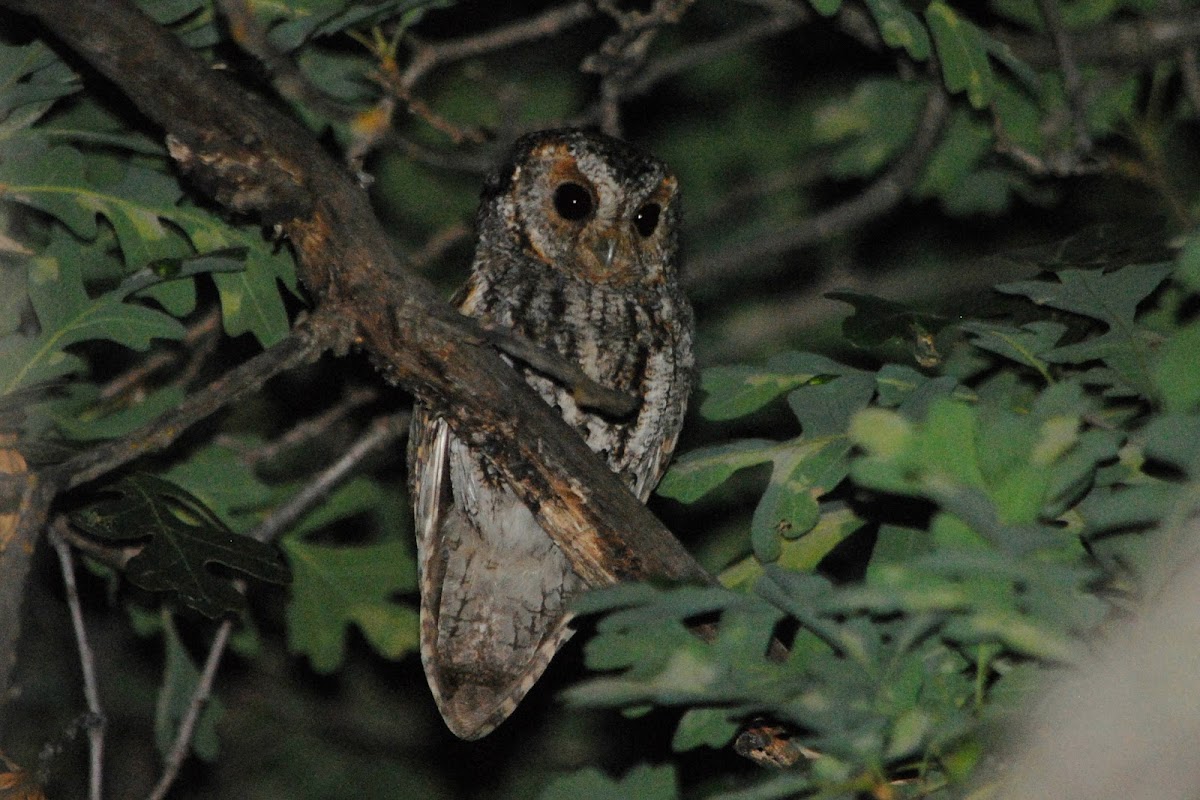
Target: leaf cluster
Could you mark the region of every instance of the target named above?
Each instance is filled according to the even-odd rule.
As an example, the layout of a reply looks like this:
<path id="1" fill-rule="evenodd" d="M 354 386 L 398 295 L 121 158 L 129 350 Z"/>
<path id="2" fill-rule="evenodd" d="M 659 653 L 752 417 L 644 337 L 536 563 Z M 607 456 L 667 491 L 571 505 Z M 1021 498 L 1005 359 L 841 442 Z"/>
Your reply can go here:
<path id="1" fill-rule="evenodd" d="M 621 587 L 589 594 L 579 611 L 602 615 L 587 649 L 588 666 L 603 673 L 567 693 L 572 703 L 630 708 L 660 705 L 683 709 L 672 744 L 677 751 L 726 745 L 746 721 L 762 717 L 788 725 L 818 759 L 809 767 L 728 796 L 765 798 L 879 792 L 894 781 L 904 781 L 903 796 L 960 796 L 981 753 L 994 744 L 987 727 L 1020 709 L 1033 675 L 1081 662 L 1093 638 L 1139 598 L 1158 591 L 1161 574 L 1147 554 L 1169 542 L 1180 514 L 1193 505 L 1198 368 L 1177 356 L 1198 324 L 1183 313 L 1195 246 L 1189 245 L 1175 263 L 1131 263 L 1106 271 L 1056 263 L 1037 279 L 997 287 L 1026 301 L 1020 326 L 1001 318 L 943 321 L 937 335 L 939 362 L 921 369 L 892 362 L 870 371 L 802 352 L 775 355 L 764 366 L 715 367 L 704 372 L 701 414 L 712 420 L 736 419 L 783 397 L 802 432 L 789 440 L 738 439 L 687 452 L 676 461 L 658 491 L 683 503 L 697 502 L 746 467 L 769 462 L 771 475 L 744 532 L 749 551 L 721 572 L 722 588 Z M 911 315 L 896 315 L 895 336 L 907 342 L 913 361 L 931 353 Z M 862 580 L 836 581 L 832 553 L 853 542 Z M 689 629 L 697 620 L 716 620 L 716 638 L 704 642 Z M 769 655 L 772 636 L 783 637 L 790 651 L 782 660 Z"/>

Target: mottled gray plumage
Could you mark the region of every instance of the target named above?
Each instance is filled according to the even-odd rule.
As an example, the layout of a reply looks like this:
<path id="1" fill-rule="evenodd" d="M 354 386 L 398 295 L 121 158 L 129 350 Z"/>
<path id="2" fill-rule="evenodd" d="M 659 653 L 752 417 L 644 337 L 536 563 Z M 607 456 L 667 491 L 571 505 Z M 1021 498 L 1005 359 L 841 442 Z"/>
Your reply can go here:
<path id="1" fill-rule="evenodd" d="M 528 382 L 556 409 L 644 502 L 660 478 L 676 444 L 692 380 L 693 316 L 679 284 L 677 252 L 678 201 L 676 180 L 662 163 L 613 138 L 589 132 L 561 130 L 536 133 L 517 141 L 510 163 L 486 183 L 477 221 L 478 242 L 470 278 L 456 298 L 462 312 L 491 325 L 508 328 L 578 364 L 591 379 L 642 399 L 639 408 L 628 419 L 613 419 L 579 409 L 567 387 L 518 364 Z M 421 579 L 422 661 L 437 704 L 451 731 L 469 740 L 486 735 L 511 713 L 571 633 L 567 604 L 584 586 L 556 544 L 485 460 L 452 435 L 445 422 L 419 407 L 414 415 L 410 453 Z"/>

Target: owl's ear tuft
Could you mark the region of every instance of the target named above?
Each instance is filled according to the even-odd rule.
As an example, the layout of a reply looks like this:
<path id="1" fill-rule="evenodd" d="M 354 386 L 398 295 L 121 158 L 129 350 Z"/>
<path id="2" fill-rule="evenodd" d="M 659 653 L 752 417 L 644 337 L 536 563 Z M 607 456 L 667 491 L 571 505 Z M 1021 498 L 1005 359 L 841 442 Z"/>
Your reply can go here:
<path id="1" fill-rule="evenodd" d="M 486 202 L 508 192 L 511 187 L 516 169 L 515 163 L 509 161 L 487 177 L 482 185 L 481 200 Z"/>

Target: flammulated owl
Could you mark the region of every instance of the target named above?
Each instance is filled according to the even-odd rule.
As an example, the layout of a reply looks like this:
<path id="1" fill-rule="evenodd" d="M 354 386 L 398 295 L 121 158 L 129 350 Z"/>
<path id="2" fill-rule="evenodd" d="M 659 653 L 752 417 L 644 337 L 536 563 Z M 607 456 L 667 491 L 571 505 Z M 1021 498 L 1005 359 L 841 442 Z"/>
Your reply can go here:
<path id="1" fill-rule="evenodd" d="M 516 143 L 510 162 L 485 184 L 477 220 L 478 243 L 469 280 L 455 298 L 461 311 L 489 325 L 508 329 L 578 365 L 592 380 L 639 398 L 637 410 L 622 420 L 580 409 L 569 388 L 518 363 L 526 380 L 586 441 L 644 502 L 661 477 L 677 442 L 693 373 L 693 316 L 679 283 L 677 181 L 664 164 L 611 137 L 578 130 L 552 130 L 525 136 Z M 489 733 L 510 715 L 572 632 L 568 603 L 585 585 L 555 543 L 484 458 L 455 437 L 441 419 L 418 407 L 413 420 L 410 457 L 421 582 L 421 656 L 429 684 L 448 727 L 462 739 L 476 739 Z"/>

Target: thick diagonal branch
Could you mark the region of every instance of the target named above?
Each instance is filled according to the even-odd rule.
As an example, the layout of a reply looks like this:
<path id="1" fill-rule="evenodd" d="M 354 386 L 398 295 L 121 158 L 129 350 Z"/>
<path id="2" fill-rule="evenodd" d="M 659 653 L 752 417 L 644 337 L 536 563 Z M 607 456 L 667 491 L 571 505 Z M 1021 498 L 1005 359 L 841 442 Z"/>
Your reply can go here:
<path id="1" fill-rule="evenodd" d="M 577 570 L 592 586 L 639 578 L 705 581 L 712 579 L 567 426 L 492 349 L 480 346 L 429 284 L 408 272 L 397 260 L 363 192 L 342 166 L 325 154 L 306 130 L 243 90 L 144 15 L 127 0 L 0 0 L 1 6 L 33 14 L 66 45 L 108 78 L 152 121 L 168 134 L 173 157 L 203 191 L 233 211 L 257 214 L 264 222 L 281 225 L 296 250 L 301 278 L 323 309 L 337 311 L 356 343 L 366 350 L 386 376 L 412 391 L 447 419 L 458 436 L 485 454 L 535 512 Z"/>

